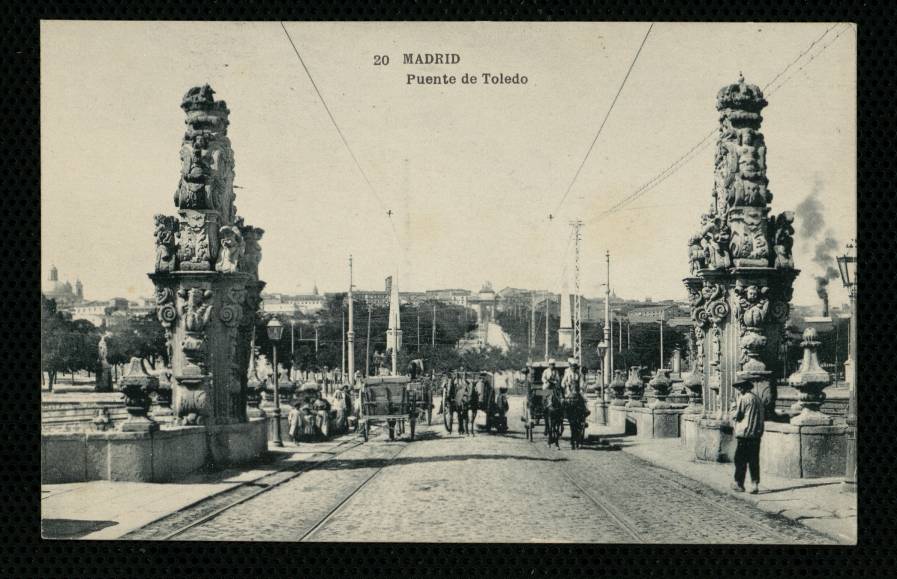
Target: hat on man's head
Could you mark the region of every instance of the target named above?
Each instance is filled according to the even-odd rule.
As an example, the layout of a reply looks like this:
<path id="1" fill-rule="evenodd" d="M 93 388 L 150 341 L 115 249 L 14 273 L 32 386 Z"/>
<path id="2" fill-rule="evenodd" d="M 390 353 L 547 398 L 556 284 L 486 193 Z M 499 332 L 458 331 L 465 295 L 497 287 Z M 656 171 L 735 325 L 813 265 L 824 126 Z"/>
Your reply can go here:
<path id="1" fill-rule="evenodd" d="M 549 365 L 555 365 L 556 363 L 555 359 L 551 358 L 548 362 Z"/>
<path id="2" fill-rule="evenodd" d="M 754 381 L 758 379 L 758 376 L 754 374 L 745 372 L 737 372 L 732 387 L 738 389 L 742 388 L 749 389 L 753 388 Z"/>
<path id="3" fill-rule="evenodd" d="M 574 358 L 570 357 L 572 358 L 568 358 L 568 364 L 573 365 L 578 365 L 578 361 Z"/>

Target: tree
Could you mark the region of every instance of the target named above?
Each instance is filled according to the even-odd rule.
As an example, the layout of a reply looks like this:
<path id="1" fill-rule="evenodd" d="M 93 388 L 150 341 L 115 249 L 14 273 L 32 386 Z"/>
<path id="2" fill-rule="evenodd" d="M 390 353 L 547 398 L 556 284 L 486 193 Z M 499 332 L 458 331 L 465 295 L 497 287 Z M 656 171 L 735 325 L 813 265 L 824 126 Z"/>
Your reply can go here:
<path id="1" fill-rule="evenodd" d="M 41 362 L 42 370 L 48 373 L 48 387 L 51 392 L 57 380 L 58 372 L 71 372 L 73 377 L 76 371 L 93 369 L 98 356 L 97 347 L 99 339 L 99 330 L 86 320 L 71 320 L 57 309 L 55 301 L 42 295 L 41 300 Z"/>

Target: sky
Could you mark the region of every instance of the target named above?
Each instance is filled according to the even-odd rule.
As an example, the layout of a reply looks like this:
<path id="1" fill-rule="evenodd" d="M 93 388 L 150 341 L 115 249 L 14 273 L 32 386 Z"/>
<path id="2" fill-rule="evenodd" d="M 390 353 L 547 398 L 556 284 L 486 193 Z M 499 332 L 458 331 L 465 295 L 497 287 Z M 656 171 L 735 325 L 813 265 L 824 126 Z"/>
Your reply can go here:
<path id="1" fill-rule="evenodd" d="M 688 271 L 686 243 L 711 201 L 715 136 L 676 171 L 617 212 L 605 213 L 692 149 L 717 126 L 716 93 L 743 73 L 747 82 L 769 87 L 763 125 L 773 212 L 793 210 L 813 194 L 824 218 L 815 240 L 802 237 L 795 242 L 796 304 L 817 304 L 813 275 L 822 272 L 812 260 L 817 242 L 830 235 L 843 247 L 856 233 L 856 34 L 854 26 L 825 24 L 655 24 L 586 162 L 582 163 L 651 23 L 284 23 L 362 170 L 355 164 L 279 23 L 46 21 L 41 24 L 42 278 L 55 263 L 63 280 L 81 277 L 88 300 L 152 295 L 148 275 L 154 264 L 153 214 L 175 214 L 172 195 L 178 183 L 184 118 L 180 100 L 189 87 L 209 83 L 231 110 L 229 134 L 234 150 L 238 209 L 247 222 L 265 229 L 260 275 L 271 292 L 346 291 L 349 255 L 353 255 L 355 287 L 382 290 L 384 277 L 397 272 L 402 291 L 457 287 L 477 290 L 482 284 L 560 290 L 564 278 L 573 289 L 570 220 L 582 218 L 581 289 L 588 297 L 604 293 L 606 251 L 611 252 L 611 287 L 621 298 L 686 299 L 682 279 Z M 403 65 L 402 54 L 431 52 L 460 54 L 458 65 Z M 408 85 L 407 74 L 456 75 L 456 85 Z M 527 84 L 483 84 L 482 73 L 527 76 Z M 829 286 L 833 306 L 847 301 L 839 282 Z M 478 76 L 478 84 L 459 84 L 464 73 Z M 374 65 L 374 55 L 388 55 L 389 65 Z"/>

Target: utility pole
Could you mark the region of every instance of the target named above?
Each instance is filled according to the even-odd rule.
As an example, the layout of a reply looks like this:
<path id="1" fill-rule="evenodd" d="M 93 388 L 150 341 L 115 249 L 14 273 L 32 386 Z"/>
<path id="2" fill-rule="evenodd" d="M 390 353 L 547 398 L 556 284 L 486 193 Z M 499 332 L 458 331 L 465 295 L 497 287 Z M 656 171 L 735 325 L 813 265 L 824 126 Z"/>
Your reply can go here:
<path id="1" fill-rule="evenodd" d="M 618 352 L 622 353 L 622 344 L 623 342 L 622 337 L 623 321 L 621 317 L 618 321 L 619 321 L 619 337 Z"/>
<path id="2" fill-rule="evenodd" d="M 531 317 L 529 331 L 529 360 L 531 361 L 534 354 L 535 346 L 535 291 L 531 295 Z"/>
<path id="3" fill-rule="evenodd" d="M 550 301 L 549 296 L 546 296 L 545 303 L 545 359 L 548 360 L 549 344 L 549 327 Z"/>
<path id="4" fill-rule="evenodd" d="M 663 369 L 664 365 L 663 337 L 663 330 L 664 318 L 665 310 L 661 309 L 660 330 L 660 364 L 659 369 Z"/>
<path id="5" fill-rule="evenodd" d="M 370 376 L 369 367 L 370 355 L 369 357 L 370 343 L 371 319 L 371 308 L 368 303 L 368 311 L 367 330 L 366 334 L 365 355 L 365 377 Z"/>
<path id="6" fill-rule="evenodd" d="M 433 306 L 432 329 L 431 341 L 431 345 L 435 348 L 436 342 L 436 305 L 434 302 Z"/>
<path id="7" fill-rule="evenodd" d="M 420 328 L 420 305 L 418 305 L 417 312 L 417 351 L 420 352 L 421 343 Z"/>
<path id="8" fill-rule="evenodd" d="M 343 310 L 341 313 L 342 339 L 341 337 L 341 362 L 340 373 L 344 375 L 346 367 L 346 332 L 345 317 L 345 313 Z"/>
<path id="9" fill-rule="evenodd" d="M 347 341 L 348 339 L 348 382 L 344 380 L 343 384 L 354 384 L 355 363 L 354 344 L 353 303 L 353 259 L 350 253 L 349 260 L 349 270 L 350 278 L 349 282 L 348 303 L 349 307 Z"/>
<path id="10" fill-rule="evenodd" d="M 575 273 L 574 280 L 575 284 L 574 305 L 574 310 L 573 315 L 574 319 L 573 350 L 573 358 L 576 359 L 581 369 L 582 366 L 582 326 L 581 303 L 581 289 L 580 284 L 581 264 L 580 262 L 583 220 L 575 220 L 570 222 L 574 230 L 575 246 Z"/>
<path id="11" fill-rule="evenodd" d="M 604 356 L 604 384 L 609 384 L 612 378 L 613 354 L 612 333 L 610 305 L 610 257 L 609 250 L 606 250 L 607 277 L 605 285 L 605 316 L 603 333 L 604 340 L 608 347 L 605 351 Z"/>

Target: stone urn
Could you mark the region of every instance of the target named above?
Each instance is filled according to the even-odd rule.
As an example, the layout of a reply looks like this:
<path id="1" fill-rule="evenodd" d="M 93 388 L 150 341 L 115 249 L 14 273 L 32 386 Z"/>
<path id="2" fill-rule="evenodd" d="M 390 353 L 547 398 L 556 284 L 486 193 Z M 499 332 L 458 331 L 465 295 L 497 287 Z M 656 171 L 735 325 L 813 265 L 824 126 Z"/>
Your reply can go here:
<path id="1" fill-rule="evenodd" d="M 119 388 L 125 399 L 126 409 L 129 414 L 129 418 L 121 424 L 121 430 L 125 432 L 152 432 L 158 430 L 159 424 L 147 416 L 151 401 L 150 395 L 158 389 L 158 378 L 147 373 L 144 368 L 141 359 L 132 356 L 128 369 L 128 373 L 119 381 Z"/>
<path id="2" fill-rule="evenodd" d="M 702 374 L 696 371 L 691 371 L 684 378 L 683 385 L 687 390 L 689 398 L 689 404 L 685 412 L 691 414 L 698 414 L 703 412 L 702 398 L 703 380 Z"/>
<path id="3" fill-rule="evenodd" d="M 621 370 L 615 370 L 613 379 L 609 385 L 609 389 L 611 390 L 613 399 L 612 400 L 611 405 L 616 406 L 624 406 L 626 403 L 626 399 L 625 395 L 626 385 L 624 378 L 624 372 Z"/>
<path id="4" fill-rule="evenodd" d="M 628 398 L 627 407 L 643 407 L 644 405 L 642 398 L 644 391 L 644 383 L 640 375 L 641 367 L 637 366 L 630 367 L 628 379 L 625 384 L 626 393 Z"/>
<path id="5" fill-rule="evenodd" d="M 816 328 L 809 327 L 804 331 L 801 345 L 804 349 L 803 358 L 799 369 L 789 377 L 788 383 L 799 392 L 798 401 L 790 407 L 795 414 L 790 420 L 790 424 L 807 426 L 828 425 L 833 424 L 833 419 L 820 411 L 820 406 L 827 399 L 823 389 L 831 383 L 830 375 L 819 365 L 817 351 L 819 344 Z"/>
<path id="6" fill-rule="evenodd" d="M 648 405 L 652 408 L 668 408 L 670 405 L 667 399 L 672 388 L 672 381 L 669 375 L 671 370 L 667 369 L 659 368 L 649 382 L 648 386 L 653 392 L 654 400 Z"/>

